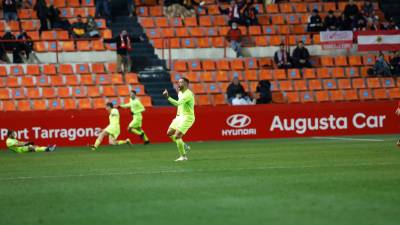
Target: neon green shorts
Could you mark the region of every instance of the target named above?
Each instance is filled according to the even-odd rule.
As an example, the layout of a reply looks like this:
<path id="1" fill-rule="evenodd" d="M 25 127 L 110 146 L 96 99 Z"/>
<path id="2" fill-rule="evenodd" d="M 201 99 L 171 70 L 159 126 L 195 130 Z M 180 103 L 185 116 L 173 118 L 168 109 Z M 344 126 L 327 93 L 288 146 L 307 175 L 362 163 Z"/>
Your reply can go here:
<path id="1" fill-rule="evenodd" d="M 172 122 L 169 127 L 171 129 L 177 130 L 184 134 L 190 129 L 190 127 L 194 124 L 195 118 L 191 116 L 187 116 L 183 115 L 184 116 L 177 116 Z"/>
<path id="2" fill-rule="evenodd" d="M 134 114 L 133 120 L 130 123 L 128 127 L 131 128 L 141 128 L 142 126 L 142 116 L 139 112 L 139 114 Z"/>
<path id="3" fill-rule="evenodd" d="M 110 125 L 106 127 L 105 130 L 107 133 L 115 139 L 117 139 L 120 133 L 120 127 L 110 126 Z"/>
<path id="4" fill-rule="evenodd" d="M 24 153 L 29 152 L 29 147 L 27 146 L 23 146 L 21 147 L 15 147 L 11 149 L 13 151 L 17 153 Z"/>

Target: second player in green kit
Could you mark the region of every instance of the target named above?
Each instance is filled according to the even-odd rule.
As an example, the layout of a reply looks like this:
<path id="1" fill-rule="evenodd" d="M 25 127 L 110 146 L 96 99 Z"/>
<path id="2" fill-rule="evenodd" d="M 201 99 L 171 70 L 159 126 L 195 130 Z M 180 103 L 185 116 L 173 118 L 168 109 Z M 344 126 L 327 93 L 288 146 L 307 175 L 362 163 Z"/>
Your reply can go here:
<path id="1" fill-rule="evenodd" d="M 143 105 L 137 97 L 135 91 L 131 91 L 130 102 L 125 104 L 120 105 L 121 108 L 129 108 L 131 111 L 133 118 L 129 125 L 128 126 L 128 131 L 132 133 L 140 136 L 144 142 L 144 144 L 147 144 L 151 142 L 149 140 L 142 128 L 142 122 L 143 118 L 142 114 L 145 110 L 144 106 Z"/>

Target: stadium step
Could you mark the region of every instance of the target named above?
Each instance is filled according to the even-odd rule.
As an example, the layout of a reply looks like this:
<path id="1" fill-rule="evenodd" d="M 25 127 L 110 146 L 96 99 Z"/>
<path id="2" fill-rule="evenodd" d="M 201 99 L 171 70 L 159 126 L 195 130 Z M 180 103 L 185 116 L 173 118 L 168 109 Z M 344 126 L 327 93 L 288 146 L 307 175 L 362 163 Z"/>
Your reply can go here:
<path id="1" fill-rule="evenodd" d="M 177 98 L 177 95 L 172 83 L 171 83 L 169 74 L 165 71 L 161 70 L 150 70 L 148 71 L 143 71 L 139 73 L 139 80 L 145 87 L 146 91 L 149 96 L 151 96 L 152 100 L 154 106 L 171 106 L 168 102 L 162 95 L 163 90 L 166 89 L 168 90 L 172 98 Z"/>

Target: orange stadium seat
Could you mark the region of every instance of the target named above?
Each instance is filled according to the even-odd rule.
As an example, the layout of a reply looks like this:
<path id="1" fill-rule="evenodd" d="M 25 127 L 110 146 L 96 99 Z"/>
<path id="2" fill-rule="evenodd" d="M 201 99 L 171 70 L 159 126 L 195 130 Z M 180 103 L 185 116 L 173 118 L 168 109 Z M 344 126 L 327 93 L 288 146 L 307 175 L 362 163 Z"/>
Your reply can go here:
<path id="1" fill-rule="evenodd" d="M 116 92 L 113 86 L 109 85 L 107 86 L 102 86 L 102 89 L 103 95 L 109 97 L 116 96 Z"/>
<path id="2" fill-rule="evenodd" d="M 380 78 L 367 78 L 367 87 L 370 88 L 381 88 Z"/>
<path id="3" fill-rule="evenodd" d="M 323 86 L 326 90 L 337 89 L 337 87 L 336 80 L 334 79 L 324 79 L 323 82 Z"/>
<path id="4" fill-rule="evenodd" d="M 92 108 L 91 99 L 89 98 L 79 98 L 81 99 L 77 99 L 77 105 L 79 109 L 90 109 Z"/>
<path id="5" fill-rule="evenodd" d="M 357 55 L 353 55 L 348 57 L 350 67 L 351 66 L 361 66 L 362 64 L 361 56 Z"/>
<path id="6" fill-rule="evenodd" d="M 244 61 L 240 59 L 235 59 L 231 60 L 231 66 L 232 70 L 243 70 L 244 68 Z"/>
<path id="7" fill-rule="evenodd" d="M 334 66 L 334 61 L 332 56 L 322 56 L 320 57 L 321 63 L 322 66 L 326 66 L 331 67 L 329 66 Z"/>
<path id="8" fill-rule="evenodd" d="M 312 90 L 322 90 L 323 88 L 322 89 L 322 84 L 320 80 L 318 79 L 312 79 L 314 80 L 310 80 L 308 81 L 309 89 Z"/>
<path id="9" fill-rule="evenodd" d="M 138 81 L 138 75 L 134 73 L 126 73 L 125 75 L 125 79 L 128 84 L 136 84 L 140 83 Z"/>
<path id="10" fill-rule="evenodd" d="M 295 90 L 300 91 L 304 91 L 308 90 L 307 85 L 307 84 L 306 80 L 295 80 L 293 85 L 294 89 Z"/>
<path id="11" fill-rule="evenodd" d="M 300 94 L 300 98 L 301 102 L 305 102 L 303 103 L 310 102 L 314 102 L 314 96 L 313 92 L 301 92 Z"/>
<path id="12" fill-rule="evenodd" d="M 270 14 L 279 13 L 279 11 L 278 4 L 267 4 L 266 7 L 266 12 Z"/>
<path id="13" fill-rule="evenodd" d="M 348 65 L 347 61 L 347 57 L 345 56 L 336 56 L 335 59 L 335 65 L 340 66 L 346 66 Z"/>
<path id="14" fill-rule="evenodd" d="M 274 26 L 263 26 L 263 33 L 266 34 L 270 35 L 275 34 L 277 34 L 276 27 Z"/>
<path id="15" fill-rule="evenodd" d="M 330 99 L 329 92 L 327 91 L 316 91 L 315 93 L 315 97 L 317 102 L 325 102 L 330 101 Z"/>
<path id="16" fill-rule="evenodd" d="M 115 85 L 122 84 L 124 83 L 123 78 L 121 74 L 112 74 L 111 77 L 111 83 Z"/>
<path id="17" fill-rule="evenodd" d="M 358 77 L 360 76 L 359 71 L 360 70 L 356 67 L 346 67 L 345 69 L 345 73 L 347 77 Z"/>
<path id="18" fill-rule="evenodd" d="M 203 60 L 202 63 L 202 68 L 207 71 L 214 71 L 216 68 L 215 62 L 212 60 Z"/>
<path id="19" fill-rule="evenodd" d="M 80 84 L 85 85 L 93 85 L 95 84 L 94 79 L 93 80 L 92 74 L 87 74 L 85 75 L 80 75 Z"/>
<path id="20" fill-rule="evenodd" d="M 304 68 L 302 71 L 302 77 L 308 79 L 316 78 L 316 74 L 314 69 L 310 68 Z"/>
<path id="21" fill-rule="evenodd" d="M 12 65 L 10 68 L 10 74 L 16 76 L 23 75 L 25 74 L 24 71 L 23 67 L 19 65 Z"/>
<path id="22" fill-rule="evenodd" d="M 213 47 L 219 48 L 224 47 L 225 47 L 225 39 L 222 37 L 212 37 L 212 43 Z"/>
<path id="23" fill-rule="evenodd" d="M 48 76 L 39 76 L 41 77 L 37 77 L 36 82 L 38 86 L 42 87 L 46 87 L 51 85 L 50 82 L 50 80 Z"/>
<path id="24" fill-rule="evenodd" d="M 202 70 L 201 64 L 200 60 L 191 60 L 187 62 L 187 64 L 190 72 L 191 71 L 198 71 Z"/>
<path id="25" fill-rule="evenodd" d="M 90 73 L 89 65 L 85 63 L 86 64 L 76 64 L 75 67 L 76 73 L 81 74 L 85 74 Z"/>
<path id="26" fill-rule="evenodd" d="M 206 86 L 206 91 L 207 93 L 211 93 L 214 94 L 219 93 L 221 92 L 218 83 L 208 83 L 204 86 Z"/>
<path id="27" fill-rule="evenodd" d="M 96 78 L 96 84 L 103 85 L 110 85 L 112 83 L 111 78 L 112 77 L 108 74 L 100 74 L 102 75 L 97 75 Z"/>
<path id="28" fill-rule="evenodd" d="M 190 82 L 195 83 L 199 82 L 199 80 L 200 82 L 199 77 L 197 72 L 189 72 L 185 74 L 184 73 L 183 77 L 186 77 Z"/>
<path id="29" fill-rule="evenodd" d="M 52 86 L 63 86 L 65 85 L 65 81 L 64 76 L 54 76 L 50 77 L 50 82 Z"/>
<path id="30" fill-rule="evenodd" d="M 250 81 L 256 81 L 258 80 L 257 71 L 255 70 L 247 70 L 245 71 L 244 72 L 244 76 L 245 80 Z"/>
<path id="31" fill-rule="evenodd" d="M 230 64 L 228 60 L 226 59 L 220 59 L 216 61 L 217 70 L 231 70 Z"/>
<path id="32" fill-rule="evenodd" d="M 366 87 L 364 78 L 353 78 L 352 81 L 352 87 L 355 89 L 367 88 Z"/>
<path id="33" fill-rule="evenodd" d="M 143 96 L 141 97 L 140 98 L 140 99 L 142 103 L 145 107 L 151 107 L 152 105 L 152 100 L 150 96 Z"/>
<path id="34" fill-rule="evenodd" d="M 274 71 L 274 78 L 278 80 L 283 80 L 287 79 L 286 74 L 286 70 L 282 69 L 277 69 L 275 70 Z"/>
<path id="35" fill-rule="evenodd" d="M 399 88 L 394 88 L 388 89 L 388 94 L 391 99 L 400 99 L 400 88 L 398 87 Z"/>
<path id="36" fill-rule="evenodd" d="M 360 89 L 359 92 L 359 98 L 362 100 L 372 100 L 373 98 L 372 93 L 370 89 Z"/>
<path id="37" fill-rule="evenodd" d="M 14 111 L 16 110 L 16 106 L 14 101 L 2 101 L 2 104 L 0 104 L 2 110 L 5 111 Z"/>
<path id="38" fill-rule="evenodd" d="M 21 100 L 17 101 L 17 107 L 19 111 L 30 111 L 31 109 L 31 105 L 29 100 Z"/>
<path id="39" fill-rule="evenodd" d="M 263 69 L 264 70 L 260 70 L 259 75 L 259 79 L 262 80 L 272 80 L 273 78 L 273 70 L 269 70 Z"/>
<path id="40" fill-rule="evenodd" d="M 375 56 L 373 55 L 363 55 L 362 57 L 363 65 L 374 65 L 375 63 Z"/>
<path id="41" fill-rule="evenodd" d="M 276 25 L 280 25 L 285 24 L 285 19 L 283 15 L 279 14 L 275 15 L 271 15 L 271 20 L 272 24 Z"/>
<path id="42" fill-rule="evenodd" d="M 228 80 L 228 76 L 226 71 L 217 71 L 216 74 L 216 81 L 221 82 L 227 82 Z"/>
<path id="43" fill-rule="evenodd" d="M 53 64 L 44 64 L 42 70 L 43 68 L 43 73 L 47 75 L 55 75 L 57 72 L 56 66 Z"/>
<path id="44" fill-rule="evenodd" d="M 215 95 L 211 95 L 212 101 L 214 106 L 215 105 L 225 105 L 226 103 L 225 99 L 225 95 L 223 94 L 213 94 Z"/>
<path id="45" fill-rule="evenodd" d="M 373 89 L 372 92 L 375 99 L 388 99 L 389 97 L 387 93 L 387 90 L 385 89 Z"/>
<path id="46" fill-rule="evenodd" d="M 298 3 L 291 3 L 293 4 L 293 8 L 295 12 L 300 13 L 306 13 L 308 11 L 307 6 L 307 4 L 302 2 Z"/>
<path id="47" fill-rule="evenodd" d="M 198 26 L 197 22 L 197 18 L 193 17 L 188 17 L 184 19 L 183 22 L 185 26 L 190 27 L 196 27 Z"/>
<path id="48" fill-rule="evenodd" d="M 58 70 L 60 74 L 64 74 L 64 75 L 68 74 L 72 74 L 74 73 L 73 68 L 71 64 L 60 64 Z"/>
<path id="49" fill-rule="evenodd" d="M 212 17 L 210 16 L 201 16 L 199 20 L 199 25 L 202 26 L 208 27 L 213 26 L 213 24 Z"/>
<path id="50" fill-rule="evenodd" d="M 75 45 L 73 41 L 63 41 L 65 42 L 60 42 L 61 47 L 63 51 L 65 51 L 70 52 L 75 51 Z"/>
<path id="51" fill-rule="evenodd" d="M 300 98 L 299 93 L 297 92 L 286 92 L 285 94 L 286 98 L 289 103 L 298 103 Z"/>
<path id="52" fill-rule="evenodd" d="M 22 99 L 26 98 L 25 91 L 23 88 L 15 88 L 11 89 L 11 97 L 14 99 Z"/>
<path id="53" fill-rule="evenodd" d="M 75 86 L 80 84 L 80 81 L 79 76 L 75 75 L 68 75 L 70 76 L 65 76 L 65 81 L 68 86 Z"/>
<path id="54" fill-rule="evenodd" d="M 260 25 L 269 25 L 270 23 L 270 19 L 268 15 L 257 15 L 257 18 Z"/>
<path id="55" fill-rule="evenodd" d="M 93 103 L 93 108 L 98 109 L 105 108 L 106 102 L 107 101 L 103 98 L 94 98 L 92 99 Z"/>
<path id="56" fill-rule="evenodd" d="M 97 97 L 101 96 L 101 94 L 100 87 L 96 86 L 88 86 L 87 89 L 88 96 L 94 98 L 92 97 Z"/>
<path id="57" fill-rule="evenodd" d="M 331 68 L 331 73 L 332 77 L 337 78 L 344 78 L 346 76 L 345 73 L 344 68 L 342 67 L 335 67 Z"/>
<path id="58" fill-rule="evenodd" d="M 34 77 L 28 76 L 23 76 L 21 79 L 21 86 L 26 87 L 31 87 L 36 85 L 36 79 L 35 81 Z"/>
<path id="59" fill-rule="evenodd" d="M 76 41 L 77 49 L 79 51 L 90 51 L 91 49 L 91 42 L 89 41 Z"/>
<path id="60" fill-rule="evenodd" d="M 183 26 L 182 21 L 182 19 L 180 18 L 170 18 L 169 24 L 174 27 L 179 27 Z"/>
<path id="61" fill-rule="evenodd" d="M 5 82 L 7 87 L 19 87 L 20 85 L 20 78 L 16 77 L 8 77 L 6 78 L 6 82 Z"/>
<path id="62" fill-rule="evenodd" d="M 48 106 L 47 108 L 47 101 L 43 99 L 36 99 L 32 101 L 32 109 L 35 110 L 47 110 Z"/>
<path id="63" fill-rule="evenodd" d="M 381 78 L 382 87 L 387 88 L 391 88 L 395 87 L 395 83 L 393 78 Z"/>
<path id="64" fill-rule="evenodd" d="M 197 105 L 211 105 L 211 103 L 208 95 L 207 94 L 205 95 L 197 95 L 196 102 Z"/>
<path id="65" fill-rule="evenodd" d="M 202 94 L 206 93 L 204 87 L 201 83 L 193 83 L 191 84 L 192 88 L 192 91 L 193 89 L 194 93 L 198 94 Z"/>
<path id="66" fill-rule="evenodd" d="M 297 69 L 289 69 L 287 72 L 289 80 L 290 79 L 299 79 L 301 78 L 300 73 L 301 72 Z"/>
<path id="67" fill-rule="evenodd" d="M 26 88 L 26 97 L 30 98 L 31 99 L 37 99 L 42 97 L 41 92 L 40 94 L 40 89 L 38 88 Z"/>
<path id="68" fill-rule="evenodd" d="M 169 27 L 169 22 L 168 18 L 164 17 L 156 17 L 155 19 L 155 23 L 156 27 Z"/>
<path id="69" fill-rule="evenodd" d="M 52 98 L 56 97 L 56 90 L 54 88 L 50 87 L 45 87 L 43 88 L 42 89 L 42 96 L 45 98 Z"/>
<path id="70" fill-rule="evenodd" d="M 63 99 L 63 109 L 67 110 L 76 109 L 77 109 L 77 101 L 73 98 L 65 98 L 67 99 Z"/>
<path id="71" fill-rule="evenodd" d="M 328 68 L 317 68 L 316 70 L 316 74 L 318 78 L 330 78 L 331 76 Z"/>
<path id="72" fill-rule="evenodd" d="M 163 16 L 163 10 L 161 6 L 151 6 L 149 9 L 149 14 L 153 17 L 159 16 Z"/>
<path id="73" fill-rule="evenodd" d="M 279 86 L 280 90 L 285 91 L 292 91 L 293 89 L 292 81 L 290 80 L 284 80 L 279 82 Z"/>
<path id="74" fill-rule="evenodd" d="M 330 96 L 332 101 L 343 101 L 344 99 L 343 93 L 342 90 L 332 90 L 334 91 L 330 91 Z"/>
<path id="75" fill-rule="evenodd" d="M 108 72 L 110 73 L 114 73 L 118 72 L 117 69 L 117 64 L 115 63 L 108 63 L 106 67 Z"/>
<path id="76" fill-rule="evenodd" d="M 266 36 L 262 35 L 263 36 L 258 36 L 254 37 L 254 41 L 257 47 L 258 46 L 267 46 L 268 44 L 268 40 Z"/>
<path id="77" fill-rule="evenodd" d="M 5 88 L 1 88 L 3 89 L 0 89 L 0 99 L 2 100 L 6 99 L 10 99 L 10 96 L 9 89 Z"/>
<path id="78" fill-rule="evenodd" d="M 92 63 L 91 66 L 91 71 L 94 73 L 99 74 L 107 72 L 105 70 L 104 64 L 102 63 Z"/>

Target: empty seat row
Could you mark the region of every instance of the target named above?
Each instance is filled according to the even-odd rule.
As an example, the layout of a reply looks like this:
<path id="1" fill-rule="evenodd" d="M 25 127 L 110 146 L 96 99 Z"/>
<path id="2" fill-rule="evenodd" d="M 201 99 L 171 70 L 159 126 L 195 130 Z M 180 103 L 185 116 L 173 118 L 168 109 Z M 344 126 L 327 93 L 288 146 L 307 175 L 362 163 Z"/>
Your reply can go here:
<path id="1" fill-rule="evenodd" d="M 21 111 L 44 110 L 51 110 L 86 109 L 98 109 L 105 108 L 106 102 L 112 102 L 116 105 L 129 101 L 128 97 L 98 97 L 94 98 L 68 98 L 60 99 L 62 98 L 46 99 L 22 100 L 6 100 L 0 102 L 0 111 Z M 146 108 L 152 106 L 151 98 L 148 96 L 141 96 L 140 99 L 142 103 Z"/>
<path id="2" fill-rule="evenodd" d="M 95 8 L 93 7 L 85 7 L 73 8 L 69 7 L 67 8 L 59 8 L 60 12 L 60 17 L 67 18 L 76 18 L 79 16 L 86 17 L 90 16 L 94 17 L 95 15 Z M 32 9 L 20 9 L 22 10 L 18 10 L 18 15 L 19 19 L 23 20 L 38 19 L 36 11 Z"/>
<path id="3" fill-rule="evenodd" d="M 89 41 L 85 40 L 81 40 L 79 41 L 58 41 L 60 42 L 52 41 L 46 41 L 34 42 L 34 48 L 36 52 L 65 52 L 88 51 L 105 51 L 107 50 L 112 51 L 116 50 L 116 44 L 114 43 L 108 44 L 110 43 L 104 43 L 103 40 L 93 40 Z"/>
<path id="4" fill-rule="evenodd" d="M 6 100 L 7 99 L 23 99 L 30 98 L 28 99 L 47 98 L 57 98 L 55 97 L 67 98 L 72 96 L 75 97 L 95 97 L 106 96 L 108 97 L 113 96 L 117 96 L 121 97 L 130 95 L 130 91 L 135 90 L 139 96 L 145 95 L 144 88 L 142 85 L 104 85 L 100 86 L 74 86 L 70 87 L 66 86 L 56 87 L 47 87 L 39 88 L 35 87 L 27 88 L 2 88 L 0 91 L 0 99 Z"/>
<path id="5" fill-rule="evenodd" d="M 43 74 L 46 75 L 52 75 L 63 74 L 67 75 L 74 74 L 90 74 L 92 73 L 97 74 L 118 73 L 116 63 L 81 63 L 79 64 L 58 64 L 60 65 L 52 64 L 36 64 L 18 65 L 16 64 L 8 66 L 0 66 L 0 77 L 5 76 L 14 76 L 31 75 L 38 76 Z M 137 77 L 137 74 L 133 73 L 127 73 L 126 77 L 132 76 Z"/>
<path id="6" fill-rule="evenodd" d="M 40 87 L 57 86 L 71 86 L 84 85 L 88 86 L 93 85 L 108 85 L 112 84 L 116 85 L 120 85 L 124 84 L 123 78 L 121 74 L 101 74 L 95 75 L 88 74 L 84 75 L 69 75 L 47 76 L 45 75 L 36 77 L 32 76 L 12 77 L 0 78 L 0 87 L 32 87 L 36 86 Z M 126 84 L 139 84 L 136 74 L 126 74 L 125 79 Z"/>

